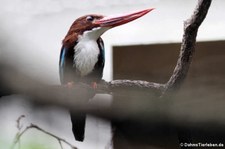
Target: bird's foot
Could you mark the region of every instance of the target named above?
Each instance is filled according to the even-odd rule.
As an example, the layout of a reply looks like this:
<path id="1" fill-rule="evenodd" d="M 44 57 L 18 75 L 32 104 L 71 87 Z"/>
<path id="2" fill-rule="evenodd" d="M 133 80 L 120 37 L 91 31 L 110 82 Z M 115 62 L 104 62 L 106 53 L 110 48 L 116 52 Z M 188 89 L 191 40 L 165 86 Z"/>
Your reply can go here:
<path id="1" fill-rule="evenodd" d="M 93 89 L 97 89 L 97 83 L 96 82 L 92 82 L 91 85 L 91 86 Z"/>
<path id="2" fill-rule="evenodd" d="M 71 81 L 71 82 L 66 83 L 65 86 L 67 88 L 73 88 L 74 84 L 75 83 Z"/>

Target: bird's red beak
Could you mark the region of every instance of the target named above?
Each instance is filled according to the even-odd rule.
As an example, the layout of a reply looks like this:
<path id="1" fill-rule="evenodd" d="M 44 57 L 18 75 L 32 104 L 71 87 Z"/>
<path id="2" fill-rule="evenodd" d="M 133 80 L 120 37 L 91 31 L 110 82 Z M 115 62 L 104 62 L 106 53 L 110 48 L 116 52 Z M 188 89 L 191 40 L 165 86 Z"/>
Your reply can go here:
<path id="1" fill-rule="evenodd" d="M 114 27 L 130 22 L 136 19 L 141 17 L 154 9 L 155 8 L 149 8 L 151 9 L 146 9 L 144 10 L 131 13 L 123 15 L 111 17 L 105 17 L 99 20 L 97 20 L 93 23 L 96 24 L 97 24 L 101 26 L 102 27 Z"/>

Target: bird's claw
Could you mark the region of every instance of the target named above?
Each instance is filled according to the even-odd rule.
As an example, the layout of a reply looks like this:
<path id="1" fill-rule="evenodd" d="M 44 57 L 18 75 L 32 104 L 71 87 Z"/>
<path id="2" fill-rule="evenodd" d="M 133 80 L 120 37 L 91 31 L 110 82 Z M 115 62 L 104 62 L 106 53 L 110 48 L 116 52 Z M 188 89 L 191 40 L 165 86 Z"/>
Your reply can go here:
<path id="1" fill-rule="evenodd" d="M 74 86 L 74 82 L 69 82 L 65 84 L 65 87 L 68 88 L 72 88 Z"/>
<path id="2" fill-rule="evenodd" d="M 91 86 L 93 89 L 97 89 L 97 83 L 96 82 L 92 82 Z"/>

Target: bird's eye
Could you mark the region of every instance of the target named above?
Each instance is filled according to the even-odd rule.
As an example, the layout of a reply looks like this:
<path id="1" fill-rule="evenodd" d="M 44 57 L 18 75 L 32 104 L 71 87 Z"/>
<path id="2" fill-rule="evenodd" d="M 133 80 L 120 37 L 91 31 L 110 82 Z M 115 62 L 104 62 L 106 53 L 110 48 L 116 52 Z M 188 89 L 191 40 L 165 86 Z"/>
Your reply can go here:
<path id="1" fill-rule="evenodd" d="M 92 16 L 87 16 L 86 19 L 88 21 L 93 21 L 94 19 L 94 17 Z"/>

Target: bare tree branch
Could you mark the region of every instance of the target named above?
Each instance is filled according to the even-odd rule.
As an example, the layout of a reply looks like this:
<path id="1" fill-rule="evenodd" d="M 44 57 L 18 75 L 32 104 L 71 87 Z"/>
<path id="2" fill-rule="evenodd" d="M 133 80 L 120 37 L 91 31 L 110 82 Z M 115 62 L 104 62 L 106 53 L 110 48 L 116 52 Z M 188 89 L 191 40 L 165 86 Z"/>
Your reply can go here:
<path id="1" fill-rule="evenodd" d="M 18 133 L 16 134 L 14 142 L 11 148 L 12 149 L 14 149 L 17 143 L 19 144 L 19 149 L 20 149 L 20 140 L 21 138 L 24 134 L 25 133 L 29 130 L 32 129 L 36 129 L 54 138 L 58 141 L 61 148 L 62 149 L 63 149 L 62 144 L 62 142 L 66 144 L 72 148 L 70 149 L 79 149 L 64 139 L 53 134 L 34 124 L 32 124 L 32 123 L 28 126 L 22 131 L 20 130 L 22 130 L 21 123 L 21 119 L 25 117 L 26 116 L 22 115 L 17 119 L 16 123 L 17 122 Z"/>
<path id="2" fill-rule="evenodd" d="M 66 144 L 72 148 L 73 149 L 79 149 L 64 139 L 53 134 L 45 130 L 34 124 L 30 124 L 30 126 L 26 127 L 29 129 L 34 128 L 52 137 L 58 140 L 59 143 L 62 148 L 62 143 L 61 145 L 62 142 Z"/>
<path id="3" fill-rule="evenodd" d="M 110 82 L 109 81 L 109 85 L 111 89 L 121 87 L 119 88 L 124 88 L 129 87 L 127 88 L 131 87 L 134 88 L 149 89 L 153 89 L 162 90 L 164 88 L 164 84 L 150 82 L 139 80 L 114 80 Z"/>
<path id="4" fill-rule="evenodd" d="M 184 22 L 184 32 L 181 46 L 180 53 L 176 66 L 172 75 L 169 80 L 165 85 L 165 88 L 164 93 L 170 90 L 176 89 L 180 87 L 187 75 L 192 59 L 195 50 L 196 38 L 198 30 L 199 27 L 204 20 L 207 14 L 209 8 L 211 4 L 211 0 L 199 0 L 194 12 L 190 18 Z"/>

